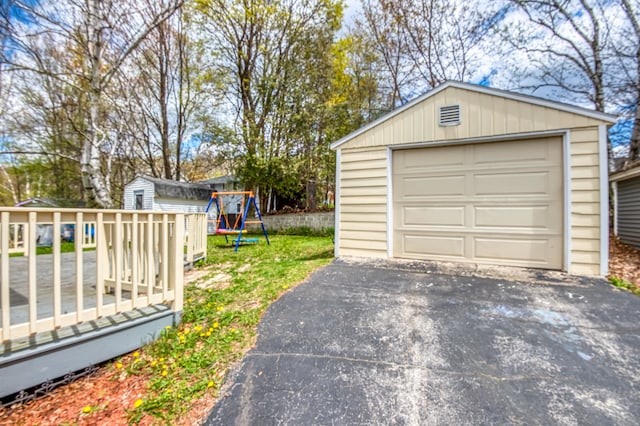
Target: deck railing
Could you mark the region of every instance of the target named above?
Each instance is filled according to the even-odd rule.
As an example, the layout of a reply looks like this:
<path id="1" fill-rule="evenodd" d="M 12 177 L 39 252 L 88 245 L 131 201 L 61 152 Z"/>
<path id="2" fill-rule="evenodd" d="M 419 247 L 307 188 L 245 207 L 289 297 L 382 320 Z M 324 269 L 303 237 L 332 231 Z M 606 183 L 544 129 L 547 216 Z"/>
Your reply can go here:
<path id="1" fill-rule="evenodd" d="M 206 255 L 206 214 L 196 214 L 102 210 L 0 208 L 0 341 L 6 341 L 60 328 L 155 304 L 168 304 L 174 312 L 182 309 L 184 264 Z M 52 226 L 51 254 L 37 255 L 38 239 L 38 226 Z M 70 238 L 58 230 L 71 228 L 75 230 L 73 253 L 61 253 L 61 242 Z M 21 257 L 15 257 L 15 253 L 23 253 Z"/>

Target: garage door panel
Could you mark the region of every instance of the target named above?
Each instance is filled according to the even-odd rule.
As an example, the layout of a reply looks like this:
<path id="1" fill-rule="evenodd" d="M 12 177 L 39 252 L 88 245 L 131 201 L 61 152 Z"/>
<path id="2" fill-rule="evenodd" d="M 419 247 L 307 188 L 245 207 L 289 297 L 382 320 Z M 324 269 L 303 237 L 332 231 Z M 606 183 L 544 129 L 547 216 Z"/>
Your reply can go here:
<path id="1" fill-rule="evenodd" d="M 452 176 L 441 176 L 423 177 L 407 178 L 401 179 L 400 191 L 400 195 L 406 199 L 413 197 L 455 196 L 460 196 L 464 195 L 465 187 L 465 175 L 454 175 Z"/>
<path id="2" fill-rule="evenodd" d="M 422 206 L 410 206 L 403 209 L 401 222 L 403 226 L 455 226 L 464 227 L 465 209 L 463 206 L 453 207 L 444 207 L 434 206 L 430 207 Z"/>
<path id="3" fill-rule="evenodd" d="M 550 215 L 548 204 L 541 206 L 476 206 L 474 210 L 474 226 L 478 228 L 512 228 L 538 230 L 545 230 L 557 228 L 557 225 L 551 222 L 554 216 Z"/>
<path id="4" fill-rule="evenodd" d="M 474 253 L 474 257 L 481 260 L 499 263 L 506 261 L 518 262 L 524 265 L 539 264 L 546 264 L 549 262 L 548 255 L 550 240 L 544 239 L 533 239 L 526 236 L 521 239 L 507 238 L 499 238 L 477 237 L 473 239 Z"/>
<path id="5" fill-rule="evenodd" d="M 551 191 L 548 172 L 534 172 L 524 173 L 515 171 L 510 173 L 482 174 L 473 175 L 474 180 L 475 196 L 517 196 L 521 197 L 545 195 Z"/>
<path id="6" fill-rule="evenodd" d="M 549 154 L 547 149 L 541 149 L 539 145 L 530 144 L 522 145 L 519 140 L 515 142 L 491 143 L 482 149 L 474 150 L 474 162 L 479 165 L 488 163 L 494 165 L 507 163 L 507 165 L 517 163 L 524 163 L 534 161 L 543 161 L 547 159 Z"/>
<path id="7" fill-rule="evenodd" d="M 421 259 L 471 261 L 469 262 L 562 269 L 563 252 L 563 213 L 562 140 L 558 137 L 552 138 L 405 150 L 393 152 L 393 209 L 394 227 L 393 244 L 394 256 Z M 411 164 L 411 168 L 402 168 L 407 164 Z M 441 164 L 451 164 L 448 168 Z"/>
<path id="8" fill-rule="evenodd" d="M 455 257 L 460 259 L 464 258 L 464 236 L 442 236 L 442 237 L 430 235 L 405 235 L 402 242 L 405 253 L 412 254 L 419 257 L 428 256 L 440 256 Z"/>
<path id="9" fill-rule="evenodd" d="M 394 157 L 394 161 L 393 165 L 395 170 L 411 171 L 409 169 L 417 169 L 421 170 L 425 167 L 439 168 L 443 167 L 460 166 L 464 165 L 464 147 L 460 146 L 456 147 L 452 147 L 430 148 L 428 153 L 423 150 L 411 150 L 411 155 L 401 156 Z"/>

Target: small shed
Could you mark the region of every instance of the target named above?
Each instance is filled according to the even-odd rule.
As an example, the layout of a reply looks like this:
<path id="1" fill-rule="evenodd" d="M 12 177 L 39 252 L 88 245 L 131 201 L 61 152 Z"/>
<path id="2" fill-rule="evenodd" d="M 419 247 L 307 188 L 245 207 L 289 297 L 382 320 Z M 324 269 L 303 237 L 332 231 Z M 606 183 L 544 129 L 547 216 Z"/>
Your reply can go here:
<path id="1" fill-rule="evenodd" d="M 614 233 L 624 242 L 640 250 L 640 161 L 628 166 L 621 170 L 610 175 L 610 181 L 612 186 L 613 200 L 613 225 Z"/>
<path id="2" fill-rule="evenodd" d="M 126 185 L 124 191 L 124 208 L 127 210 L 141 210 L 160 211 L 192 213 L 199 212 L 204 212 L 212 193 L 212 189 L 208 185 L 175 181 L 145 176 L 139 176 Z"/>
<path id="3" fill-rule="evenodd" d="M 336 217 L 336 256 L 419 259 L 528 267 L 566 271 L 573 274 L 606 275 L 608 264 L 608 212 L 607 127 L 616 122 L 611 115 L 539 98 L 466 83 L 446 82 L 422 96 L 335 142 L 330 146 L 337 152 Z"/>

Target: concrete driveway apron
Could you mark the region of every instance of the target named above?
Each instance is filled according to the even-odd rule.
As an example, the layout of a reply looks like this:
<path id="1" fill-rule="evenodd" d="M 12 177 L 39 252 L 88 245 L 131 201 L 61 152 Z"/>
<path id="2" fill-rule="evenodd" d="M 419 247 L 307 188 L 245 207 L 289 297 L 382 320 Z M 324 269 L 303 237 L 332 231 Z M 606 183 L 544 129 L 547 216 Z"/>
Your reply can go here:
<path id="1" fill-rule="evenodd" d="M 542 274 L 538 282 L 519 282 L 512 279 L 481 278 L 472 274 L 445 275 L 427 263 L 363 262 L 336 260 L 271 306 L 260 324 L 257 344 L 230 374 L 219 401 L 208 416 L 207 425 L 317 425 L 546 424 L 640 425 L 640 298 L 614 288 L 604 281 L 567 277 L 550 280 Z"/>

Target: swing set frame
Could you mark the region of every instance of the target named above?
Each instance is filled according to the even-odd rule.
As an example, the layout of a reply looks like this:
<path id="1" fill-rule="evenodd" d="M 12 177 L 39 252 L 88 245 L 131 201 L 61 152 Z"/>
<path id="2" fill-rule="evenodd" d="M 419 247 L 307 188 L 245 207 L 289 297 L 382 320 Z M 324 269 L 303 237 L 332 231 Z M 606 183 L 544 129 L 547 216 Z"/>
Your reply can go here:
<path id="1" fill-rule="evenodd" d="M 235 251 L 237 252 L 241 242 L 257 242 L 258 238 L 252 239 L 242 238 L 242 234 L 246 232 L 246 224 L 260 224 L 267 243 L 270 246 L 269 238 L 253 191 L 238 191 L 216 192 L 214 191 L 205 210 L 208 213 L 212 205 L 215 204 L 217 213 L 215 231 L 216 235 L 223 235 L 228 245 L 230 235 L 238 235 L 235 239 Z M 242 212 L 236 218 L 231 228 L 229 228 L 230 222 L 227 214 L 224 208 L 224 201 L 223 196 L 242 196 L 242 201 L 240 211 Z M 258 218 L 253 220 L 247 220 L 249 209 L 252 204 L 255 209 Z"/>

